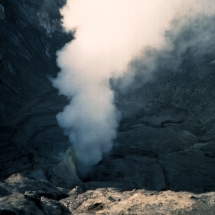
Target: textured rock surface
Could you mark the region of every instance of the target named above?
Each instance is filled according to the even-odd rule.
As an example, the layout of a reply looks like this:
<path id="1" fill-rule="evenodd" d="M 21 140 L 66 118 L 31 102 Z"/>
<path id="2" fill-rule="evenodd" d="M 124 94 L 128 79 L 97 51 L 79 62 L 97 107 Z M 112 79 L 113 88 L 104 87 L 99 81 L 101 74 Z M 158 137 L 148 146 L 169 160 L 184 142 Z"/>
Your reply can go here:
<path id="1" fill-rule="evenodd" d="M 205 139 L 201 123 L 196 118 L 191 116 L 183 109 L 166 105 L 164 109 L 161 104 L 147 113 L 142 110 L 134 120 L 130 119 L 123 123 L 120 129 L 117 141 L 111 153 L 98 165 L 92 170 L 92 179 L 98 181 L 114 181 L 123 182 L 136 189 L 141 188 L 153 190 L 162 190 L 169 189 L 179 191 L 191 191 L 198 192 L 214 190 L 214 179 L 215 175 L 214 170 L 214 142 Z"/>
<path id="2" fill-rule="evenodd" d="M 201 214 L 214 214 L 215 204 L 215 194 L 214 192 L 203 194 L 193 194 L 186 192 L 179 192 L 165 191 L 161 192 L 141 190 L 124 191 L 124 192 L 110 188 L 102 188 L 91 191 L 93 190 L 82 193 L 77 196 L 77 189 L 71 190 L 69 197 L 59 201 L 67 207 L 75 214 L 142 214 L 152 215 L 159 214 Z"/>
<path id="3" fill-rule="evenodd" d="M 41 1 L 34 2 L 0 1 L 1 10 L 1 34 L 0 39 L 1 43 L 0 64 L 1 71 L 0 84 L 1 93 L 0 96 L 0 119 L 1 141 L 0 148 L 3 153 L 0 158 L 0 175 L 3 180 L 14 173 L 22 172 L 35 178 L 36 179 L 51 180 L 55 183 L 67 183 L 68 180 L 61 179 L 53 168 L 57 166 L 59 162 L 62 162 L 65 153 L 69 146 L 68 140 L 63 134 L 56 122 L 56 114 L 63 108 L 66 103 L 65 98 L 58 96 L 56 91 L 47 77 L 54 76 L 58 71 L 55 53 L 58 49 L 71 39 L 71 35 L 66 35 L 62 33 L 60 22 L 59 6 L 64 2 L 55 1 L 49 5 Z M 70 173 L 66 173 L 67 177 Z"/>
<path id="4" fill-rule="evenodd" d="M 49 81 L 49 77 L 55 76 L 59 70 L 56 64 L 56 52 L 67 42 L 72 39 L 71 35 L 63 33 L 60 24 L 59 8 L 64 4 L 65 0 L 43 1 L 6 1 L 0 0 L 0 69 L 1 73 L 0 82 L 0 214 L 96 214 L 214 214 L 215 208 L 215 164 L 214 123 L 215 119 L 214 88 L 215 78 L 214 74 L 215 66 L 214 41 L 204 44 L 200 53 L 198 47 L 192 47 L 180 53 L 181 61 L 178 66 L 173 66 L 174 57 L 166 64 L 163 56 L 178 56 L 178 53 L 157 53 L 159 71 L 154 73 L 154 78 L 143 85 L 137 82 L 136 87 L 123 94 L 115 87 L 116 93 L 116 103 L 123 116 L 112 151 L 94 168 L 85 182 L 81 182 L 77 176 L 70 146 L 67 138 L 57 124 L 55 116 L 67 103 L 66 99 L 58 94 Z M 172 39 L 175 50 L 183 44 L 185 39 L 182 34 Z M 206 28 L 215 33 L 214 27 L 205 23 Z M 137 74 L 137 80 L 143 80 L 144 76 Z M 188 25 L 182 32 L 191 31 Z M 196 35 L 202 35 L 195 28 Z M 140 70 L 145 67 L 140 65 Z"/>
<path id="5" fill-rule="evenodd" d="M 9 177 L 4 183 L 1 183 L 1 187 L 5 191 L 0 193 L 2 193 L 0 200 L 0 214 L 6 214 L 6 212 L 13 214 L 54 214 L 58 215 L 63 214 L 70 214 L 68 209 L 58 202 L 59 200 L 64 198 L 68 196 L 65 191 L 61 190 L 47 182 L 30 179 L 19 174 L 14 174 Z"/>

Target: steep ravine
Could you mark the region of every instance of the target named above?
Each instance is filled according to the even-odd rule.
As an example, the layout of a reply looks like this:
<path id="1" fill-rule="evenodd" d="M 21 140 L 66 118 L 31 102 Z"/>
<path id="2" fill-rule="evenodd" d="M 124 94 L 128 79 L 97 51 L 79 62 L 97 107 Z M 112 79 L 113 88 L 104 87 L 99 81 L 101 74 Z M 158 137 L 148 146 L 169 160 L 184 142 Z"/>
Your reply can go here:
<path id="1" fill-rule="evenodd" d="M 0 151 L 0 215 L 8 214 L 33 215 L 51 214 L 55 215 L 68 214 L 204 214 L 214 214 L 215 208 L 215 162 L 214 123 L 215 119 L 214 88 L 215 78 L 214 49 L 212 45 L 200 53 L 195 50 L 187 50 L 179 71 L 169 71 L 161 59 L 159 72 L 155 73 L 153 80 L 143 85 L 138 84 L 122 94 L 115 85 L 116 99 L 116 104 L 122 113 L 122 118 L 112 151 L 97 165 L 92 170 L 88 177 L 82 183 L 76 174 L 69 141 L 57 124 L 56 114 L 62 110 L 68 101 L 63 97 L 58 95 L 57 91 L 52 87 L 49 77 L 55 77 L 59 70 L 56 64 L 56 53 L 64 44 L 72 39 L 72 35 L 65 34 L 61 29 L 59 9 L 65 2 L 64 0 L 44 1 L 8 1 L 0 0 L 0 72 Z M 183 43 L 183 38 L 178 35 L 173 42 L 177 45 Z"/>

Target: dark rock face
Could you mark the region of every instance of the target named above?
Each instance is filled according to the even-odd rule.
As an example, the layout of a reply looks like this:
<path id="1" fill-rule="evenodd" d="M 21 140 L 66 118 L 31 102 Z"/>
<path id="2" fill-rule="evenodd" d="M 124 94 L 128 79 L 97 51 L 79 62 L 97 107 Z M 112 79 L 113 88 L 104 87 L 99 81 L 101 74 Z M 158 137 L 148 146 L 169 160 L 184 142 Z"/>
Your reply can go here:
<path id="1" fill-rule="evenodd" d="M 67 138 L 57 124 L 55 115 L 62 110 L 67 103 L 66 99 L 58 94 L 49 81 L 49 77 L 56 76 L 59 69 L 56 65 L 56 53 L 64 44 L 72 39 L 72 35 L 64 34 L 61 28 L 59 9 L 65 2 L 64 0 L 44 1 L 6 1 L 0 0 L 0 68 L 1 72 L 0 81 L 0 185 L 0 214 L 77 214 L 101 212 L 107 214 L 127 214 L 131 213 L 156 214 L 213 214 L 215 205 L 214 196 L 215 163 L 214 124 L 215 117 L 214 90 L 215 77 L 214 50 L 215 41 L 211 39 L 215 30 L 213 26 L 213 17 L 203 24 L 197 21 L 197 27 L 192 28 L 188 25 L 183 28 L 178 36 L 169 33 L 167 37 L 173 45 L 172 51 L 163 50 L 159 51 L 151 50 L 156 58 L 158 71 L 153 73 L 153 79 L 143 84 L 140 80 L 144 80 L 144 74 L 136 72 L 136 88 L 132 87 L 126 92 L 121 93 L 118 88 L 113 86 L 116 92 L 116 103 L 123 117 L 118 130 L 118 135 L 112 150 L 99 164 L 94 167 L 85 182 L 81 182 L 76 174 L 75 167 L 71 156 L 70 145 Z M 200 26 L 210 30 L 209 39 L 202 45 L 191 45 L 184 49 L 179 48 L 194 38 L 198 41 L 202 34 Z M 145 70 L 144 63 L 134 62 L 139 71 Z M 187 37 L 188 33 L 196 37 Z M 198 193 L 193 195 L 186 191 Z"/>
<path id="2" fill-rule="evenodd" d="M 201 122 L 197 121 L 196 118 L 191 116 L 183 109 L 171 106 L 167 106 L 163 109 L 161 104 L 156 111 L 152 109 L 148 114 L 142 111 L 135 120 L 126 120 L 120 128 L 117 143 L 108 157 L 104 158 L 100 164 L 94 167 L 91 178 L 97 181 L 116 181 L 127 185 L 126 189 L 132 189 L 132 187 L 137 189 L 142 188 L 152 190 L 164 190 L 169 189 L 179 191 L 188 191 L 201 192 L 214 190 L 214 185 L 213 181 L 214 177 L 214 142 L 204 138 L 204 132 L 201 128 Z"/>
<path id="3" fill-rule="evenodd" d="M 67 102 L 66 99 L 58 95 L 56 91 L 47 77 L 56 75 L 59 70 L 56 64 L 56 51 L 61 48 L 64 44 L 72 39 L 71 35 L 63 34 L 60 23 L 59 7 L 63 5 L 64 1 L 54 1 L 49 4 L 42 1 L 32 2 L 0 1 L 0 13 L 1 33 L 0 39 L 1 43 L 0 64 L 1 71 L 0 84 L 1 93 L 0 98 L 0 136 L 1 141 L 0 148 L 3 153 L 0 158 L 0 175 L 1 179 L 5 179 L 12 174 L 20 172 L 30 175 L 35 178 L 52 180 L 54 174 L 53 169 L 59 162 L 59 153 L 64 154 L 69 145 L 67 138 L 63 135 L 62 130 L 58 127 L 55 116 L 61 110 Z"/>

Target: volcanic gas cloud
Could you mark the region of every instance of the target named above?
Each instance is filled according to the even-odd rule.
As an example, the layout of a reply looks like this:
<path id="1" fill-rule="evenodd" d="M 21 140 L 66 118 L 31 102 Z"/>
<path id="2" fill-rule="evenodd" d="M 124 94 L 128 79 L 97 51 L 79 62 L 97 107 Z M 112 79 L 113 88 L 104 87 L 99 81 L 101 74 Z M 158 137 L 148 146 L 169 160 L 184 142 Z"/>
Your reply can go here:
<path id="1" fill-rule="evenodd" d="M 116 136 L 116 131 L 120 115 L 114 104 L 114 94 L 110 87 L 109 82 L 110 78 L 116 78 L 121 76 L 129 70 L 129 64 L 133 59 L 144 58 L 144 50 L 148 47 L 159 49 L 169 45 L 165 42 L 164 32 L 169 29 L 173 19 L 181 19 L 184 23 L 189 17 L 198 15 L 200 13 L 211 13 L 214 11 L 213 1 L 173 0 L 85 0 L 67 0 L 66 4 L 61 10 L 63 27 L 67 31 L 75 32 L 75 39 L 69 43 L 61 50 L 57 52 L 57 63 L 61 70 L 56 79 L 53 80 L 53 85 L 59 90 L 60 94 L 67 96 L 70 102 L 57 117 L 58 122 L 68 136 L 74 149 L 78 163 L 78 169 L 80 176 L 84 176 L 90 171 L 91 167 L 99 162 L 102 158 L 103 154 L 108 153 L 111 149 L 113 141 Z M 149 63 L 153 68 L 153 62 Z M 128 77 L 132 78 L 132 74 Z"/>

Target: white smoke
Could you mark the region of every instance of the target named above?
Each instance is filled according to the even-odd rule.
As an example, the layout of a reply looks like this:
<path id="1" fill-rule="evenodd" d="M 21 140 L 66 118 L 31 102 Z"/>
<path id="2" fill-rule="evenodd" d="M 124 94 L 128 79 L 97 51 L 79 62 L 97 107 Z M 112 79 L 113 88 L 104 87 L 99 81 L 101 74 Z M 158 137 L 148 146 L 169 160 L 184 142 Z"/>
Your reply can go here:
<path id="1" fill-rule="evenodd" d="M 102 159 L 102 155 L 109 152 L 112 146 L 113 141 L 116 136 L 116 131 L 120 115 L 116 109 L 114 103 L 114 95 L 110 88 L 109 83 L 110 78 L 115 77 L 119 77 L 124 74 L 128 68 L 129 63 L 134 59 L 144 55 L 144 49 L 150 46 L 159 49 L 167 45 L 164 36 L 165 31 L 169 28 L 172 20 L 179 17 L 184 20 L 188 17 L 202 13 L 213 13 L 214 10 L 213 1 L 204 2 L 189 0 L 100 0 L 67 0 L 66 4 L 61 10 L 63 25 L 66 31 L 75 31 L 75 40 L 68 44 L 61 50 L 57 54 L 57 62 L 61 70 L 57 77 L 53 82 L 54 86 L 59 89 L 60 94 L 67 96 L 70 100 L 70 104 L 62 112 L 57 115 L 57 119 L 60 126 L 64 128 L 75 150 L 77 159 L 79 163 L 79 170 L 83 176 L 87 174 L 91 167 L 97 163 Z M 128 79 L 132 78 L 131 74 Z"/>

